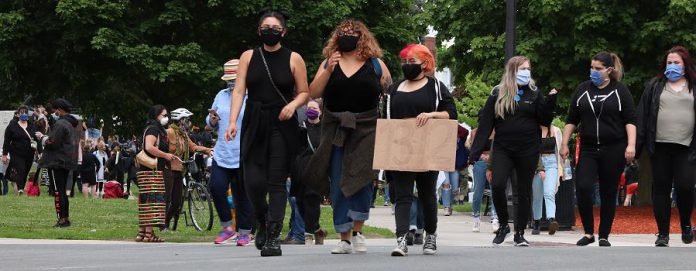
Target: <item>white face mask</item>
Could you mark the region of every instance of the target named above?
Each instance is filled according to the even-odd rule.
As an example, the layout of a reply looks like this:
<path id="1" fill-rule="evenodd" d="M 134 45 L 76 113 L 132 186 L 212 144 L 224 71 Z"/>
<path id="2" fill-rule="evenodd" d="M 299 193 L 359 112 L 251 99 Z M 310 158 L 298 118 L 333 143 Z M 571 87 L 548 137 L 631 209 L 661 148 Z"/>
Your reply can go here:
<path id="1" fill-rule="evenodd" d="M 160 123 L 162 126 L 166 126 L 168 124 L 169 120 L 169 118 L 167 117 L 163 117 L 160 119 Z"/>

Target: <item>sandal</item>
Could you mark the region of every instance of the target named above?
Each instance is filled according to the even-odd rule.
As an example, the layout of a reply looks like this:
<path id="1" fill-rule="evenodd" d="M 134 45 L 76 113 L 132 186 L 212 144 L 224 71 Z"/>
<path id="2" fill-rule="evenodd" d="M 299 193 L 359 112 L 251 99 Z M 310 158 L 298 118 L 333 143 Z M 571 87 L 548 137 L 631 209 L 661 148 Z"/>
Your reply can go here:
<path id="1" fill-rule="evenodd" d="M 146 233 L 145 230 L 139 230 L 137 235 L 135 239 L 135 242 L 143 242 L 145 238 Z"/>
<path id="2" fill-rule="evenodd" d="M 151 243 L 160 243 L 165 242 L 165 240 L 155 235 L 154 232 L 145 232 L 143 237 L 142 242 Z"/>

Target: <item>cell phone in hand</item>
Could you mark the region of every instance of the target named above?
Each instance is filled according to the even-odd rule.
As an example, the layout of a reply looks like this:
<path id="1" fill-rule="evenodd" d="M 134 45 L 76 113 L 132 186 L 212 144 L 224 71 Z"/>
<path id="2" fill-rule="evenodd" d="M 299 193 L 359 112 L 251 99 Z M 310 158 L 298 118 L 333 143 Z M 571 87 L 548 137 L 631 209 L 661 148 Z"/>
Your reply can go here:
<path id="1" fill-rule="evenodd" d="M 208 112 L 212 115 L 218 117 L 219 117 L 215 109 L 208 109 Z"/>

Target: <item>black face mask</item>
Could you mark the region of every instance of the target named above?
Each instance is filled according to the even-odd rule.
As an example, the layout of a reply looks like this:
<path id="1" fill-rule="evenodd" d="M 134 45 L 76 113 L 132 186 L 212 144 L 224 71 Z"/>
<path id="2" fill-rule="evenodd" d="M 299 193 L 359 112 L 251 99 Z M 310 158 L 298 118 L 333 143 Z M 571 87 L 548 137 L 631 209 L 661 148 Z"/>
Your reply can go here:
<path id="1" fill-rule="evenodd" d="M 356 49 L 357 48 L 357 44 L 360 38 L 361 37 L 351 36 L 342 36 L 338 38 L 338 45 L 339 51 L 344 52 L 350 52 Z"/>
<path id="2" fill-rule="evenodd" d="M 260 38 L 263 43 L 268 46 L 274 46 L 280 42 L 282 38 L 281 33 L 282 35 L 282 32 L 268 28 L 270 29 L 265 29 L 260 31 Z"/>
<path id="3" fill-rule="evenodd" d="M 411 80 L 415 80 L 422 72 L 422 64 L 402 64 L 402 70 L 404 75 L 406 79 Z"/>

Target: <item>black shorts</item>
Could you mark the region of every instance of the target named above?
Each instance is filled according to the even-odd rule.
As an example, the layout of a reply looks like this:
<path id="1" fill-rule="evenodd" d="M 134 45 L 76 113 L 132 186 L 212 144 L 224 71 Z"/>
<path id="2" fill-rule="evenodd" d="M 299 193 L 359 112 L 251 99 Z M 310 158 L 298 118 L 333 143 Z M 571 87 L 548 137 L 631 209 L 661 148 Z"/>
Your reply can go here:
<path id="1" fill-rule="evenodd" d="M 96 176 L 94 173 L 86 172 L 81 172 L 80 175 L 81 180 L 83 184 L 88 184 L 91 186 L 96 185 L 97 183 Z"/>

